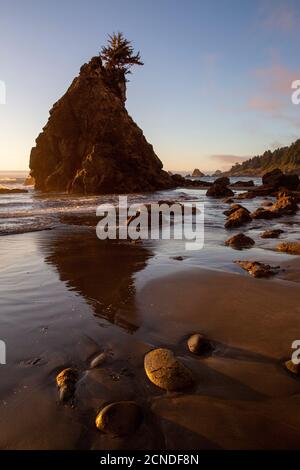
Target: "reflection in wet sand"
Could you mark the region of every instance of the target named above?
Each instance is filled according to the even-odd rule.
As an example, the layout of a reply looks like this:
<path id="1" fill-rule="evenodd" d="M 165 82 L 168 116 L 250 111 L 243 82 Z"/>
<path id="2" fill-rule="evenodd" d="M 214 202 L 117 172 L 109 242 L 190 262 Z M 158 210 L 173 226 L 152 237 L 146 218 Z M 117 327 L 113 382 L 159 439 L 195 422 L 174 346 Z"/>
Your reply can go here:
<path id="1" fill-rule="evenodd" d="M 128 242 L 106 241 L 100 241 L 93 230 L 80 230 L 76 227 L 76 233 L 64 232 L 57 232 L 45 240 L 41 247 L 46 254 L 45 261 L 55 267 L 59 274 L 61 281 L 66 282 L 67 286 L 81 295 L 92 308 L 95 315 L 106 319 L 110 322 L 132 332 L 138 328 L 139 324 L 134 296 L 135 292 L 134 281 L 134 274 L 143 269 L 151 255 L 150 250 L 140 246 L 132 245 Z"/>

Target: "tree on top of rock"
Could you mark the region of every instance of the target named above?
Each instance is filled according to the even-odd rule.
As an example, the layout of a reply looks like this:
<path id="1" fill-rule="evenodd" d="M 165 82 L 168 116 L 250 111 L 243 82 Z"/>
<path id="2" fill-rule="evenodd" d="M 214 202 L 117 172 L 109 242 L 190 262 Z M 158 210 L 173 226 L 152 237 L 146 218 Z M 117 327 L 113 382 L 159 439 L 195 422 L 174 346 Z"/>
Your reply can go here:
<path id="1" fill-rule="evenodd" d="M 122 73 L 124 77 L 128 74 L 131 73 L 130 68 L 134 65 L 144 65 L 141 59 L 139 50 L 135 55 L 131 42 L 127 40 L 121 32 L 120 32 L 109 35 L 108 44 L 107 46 L 103 46 L 100 53 L 100 56 L 107 70 L 116 70 Z"/>

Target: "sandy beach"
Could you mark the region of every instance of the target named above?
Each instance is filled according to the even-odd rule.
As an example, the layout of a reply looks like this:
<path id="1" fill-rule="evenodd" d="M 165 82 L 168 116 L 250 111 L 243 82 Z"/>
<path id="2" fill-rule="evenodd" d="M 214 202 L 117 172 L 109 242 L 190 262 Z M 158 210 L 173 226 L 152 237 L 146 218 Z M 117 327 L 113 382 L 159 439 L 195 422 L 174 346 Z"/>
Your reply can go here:
<path id="1" fill-rule="evenodd" d="M 176 261 L 166 254 L 155 255 L 155 246 L 100 242 L 89 228 L 76 227 L 76 230 L 60 229 L 1 238 L 1 335 L 8 345 L 6 365 L 1 367 L 1 401 L 0 448 L 5 449 L 294 449 L 299 445 L 299 420 L 300 381 L 283 367 L 283 361 L 291 356 L 291 342 L 296 339 L 300 310 L 299 275 L 300 263 L 293 255 L 283 261 L 285 269 L 282 275 L 269 280 L 255 279 L 240 270 L 236 272 L 195 266 L 195 260 Z M 166 347 L 172 350 L 192 372 L 195 378 L 194 386 L 182 392 L 166 392 L 153 385 L 146 377 L 143 364 L 145 354 L 155 347 Z M 143 409 L 143 421 L 137 432 L 127 437 L 112 437 L 97 430 L 94 424 L 96 413 L 106 404 L 119 400 L 135 400 Z M 71 406 L 59 402 L 55 379 L 58 372 L 69 365 L 81 371 L 74 402 Z M 188 351 L 186 340 L 194 332 L 204 333 L 212 344 L 212 350 L 204 356 L 195 356 Z M 101 367 L 90 369 L 90 359 L 103 350 L 107 356 Z"/>

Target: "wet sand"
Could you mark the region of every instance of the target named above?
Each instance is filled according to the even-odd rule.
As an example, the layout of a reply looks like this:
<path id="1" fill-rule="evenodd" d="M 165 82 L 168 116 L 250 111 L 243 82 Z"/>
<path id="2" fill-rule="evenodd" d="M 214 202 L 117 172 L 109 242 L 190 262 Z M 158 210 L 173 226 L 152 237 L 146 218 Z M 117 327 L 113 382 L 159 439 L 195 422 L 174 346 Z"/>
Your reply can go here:
<path id="1" fill-rule="evenodd" d="M 7 343 L 7 364 L 0 366 L 0 415 L 0 448 L 8 449 L 299 449 L 300 435 L 300 379 L 286 372 L 281 363 L 291 355 L 291 342 L 299 337 L 300 302 L 299 281 L 300 262 L 293 256 L 284 262 L 287 271 L 271 280 L 254 279 L 242 271 L 229 272 L 204 268 L 187 262 L 166 259 L 155 264 L 155 275 L 147 274 L 147 267 L 155 257 L 155 249 L 150 245 L 135 245 L 124 243 L 100 243 L 92 230 L 77 227 L 75 231 L 64 229 L 6 237 L 1 240 L 0 298 L 1 320 L 1 338 Z M 161 346 L 171 348 L 193 372 L 196 382 L 194 387 L 180 393 L 163 392 L 148 381 L 143 368 L 144 354 L 153 348 Z M 111 401 L 133 399 L 141 405 L 144 414 L 143 423 L 136 433 L 126 438 L 113 438 L 96 430 L 94 422 L 97 411 Z M 54 377 L 66 366 L 78 367 L 80 375 L 73 406 L 60 404 Z M 213 352 L 203 357 L 194 356 L 187 350 L 186 339 L 193 332 L 203 332 L 213 344 Z M 90 360 L 100 351 L 107 351 L 108 358 L 98 369 L 89 369 Z"/>

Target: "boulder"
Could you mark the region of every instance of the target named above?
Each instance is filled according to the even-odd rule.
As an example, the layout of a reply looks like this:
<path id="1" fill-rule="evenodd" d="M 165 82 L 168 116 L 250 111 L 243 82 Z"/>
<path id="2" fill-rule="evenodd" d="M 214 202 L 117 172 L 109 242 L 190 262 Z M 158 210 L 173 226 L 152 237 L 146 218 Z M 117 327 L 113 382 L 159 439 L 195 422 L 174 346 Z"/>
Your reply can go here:
<path id="1" fill-rule="evenodd" d="M 14 188 L 9 188 L 2 186 L 0 186 L 0 194 L 17 194 L 28 193 L 28 190 L 24 189 Z"/>
<path id="2" fill-rule="evenodd" d="M 232 190 L 227 187 L 230 183 L 230 182 L 229 178 L 225 177 L 221 177 L 221 178 L 216 179 L 214 183 L 210 186 L 206 194 L 207 196 L 212 197 L 220 198 L 233 196 L 234 194 Z"/>
<path id="3" fill-rule="evenodd" d="M 191 372 L 174 356 L 173 352 L 167 349 L 159 348 L 160 349 L 155 349 L 146 354 L 144 361 L 144 366 L 146 374 L 150 381 L 157 386 L 165 390 L 180 390 L 188 387 L 193 384 L 193 378 Z"/>
<path id="4" fill-rule="evenodd" d="M 265 239 L 274 238 L 278 238 L 284 231 L 280 229 L 276 229 L 272 230 L 268 230 L 264 232 L 261 234 L 261 238 Z"/>
<path id="5" fill-rule="evenodd" d="M 105 433 L 118 437 L 129 435 L 135 432 L 142 422 L 143 414 L 141 409 L 134 401 L 122 401 L 118 402 L 112 403 L 103 408 L 96 417 L 95 423 L 97 428 Z"/>
<path id="6" fill-rule="evenodd" d="M 56 382 L 59 389 L 59 393 L 60 401 L 64 402 L 70 400 L 73 396 L 75 392 L 76 385 L 79 375 L 77 370 L 73 368 L 66 368 L 59 373 L 56 378 Z"/>
<path id="7" fill-rule="evenodd" d="M 279 267 L 274 267 L 255 261 L 254 262 L 248 261 L 235 261 L 235 263 L 239 265 L 241 268 L 245 270 L 254 277 L 257 278 L 269 277 L 278 273 Z"/>
<path id="8" fill-rule="evenodd" d="M 192 174 L 192 177 L 204 177 L 205 175 L 205 174 L 201 172 L 197 167 L 196 170 L 195 168 Z"/>
<path id="9" fill-rule="evenodd" d="M 285 366 L 288 371 L 296 375 L 300 375 L 300 362 L 299 364 L 295 364 L 292 360 L 289 360 L 285 362 Z"/>
<path id="10" fill-rule="evenodd" d="M 242 207 L 233 212 L 228 218 L 228 219 L 225 224 L 225 228 L 229 229 L 230 228 L 234 228 L 239 227 L 247 223 L 251 222 L 251 217 L 248 210 Z"/>
<path id="11" fill-rule="evenodd" d="M 236 249 L 249 248 L 255 244 L 254 240 L 251 238 L 247 236 L 242 233 L 239 233 L 226 240 L 224 245 L 232 247 Z"/>
<path id="12" fill-rule="evenodd" d="M 285 188 L 291 190 L 296 190 L 300 183 L 299 176 L 295 174 L 290 174 L 286 175 L 278 168 L 264 174 L 262 178 L 262 183 L 275 189 Z"/>
<path id="13" fill-rule="evenodd" d="M 277 251 L 285 252 L 287 253 L 296 255 L 300 255 L 300 242 L 298 241 L 294 241 L 296 242 L 285 242 L 281 243 L 276 247 Z"/>
<path id="14" fill-rule="evenodd" d="M 261 207 L 257 209 L 252 213 L 251 214 L 252 219 L 265 219 L 270 220 L 279 217 L 279 214 L 276 212 L 268 209 L 262 208 Z"/>
<path id="15" fill-rule="evenodd" d="M 93 194 L 143 192 L 169 188 L 176 186 L 171 176 L 163 170 L 161 162 L 139 128 L 128 114 L 120 88 L 110 78 L 107 71 L 103 65 L 100 57 L 93 57 L 90 62 L 81 67 L 79 76 L 75 78 L 66 93 L 51 109 L 48 122 L 36 140 L 36 146 L 31 150 L 30 163 L 31 174 L 35 179 L 35 189 L 46 191 L 67 191 L 75 193 Z"/>
<path id="16" fill-rule="evenodd" d="M 271 206 L 270 210 L 278 214 L 279 215 L 294 215 L 298 210 L 297 198 L 294 196 L 286 192 L 279 192 L 277 196 L 277 201 Z"/>
<path id="17" fill-rule="evenodd" d="M 231 187 L 237 188 L 241 188 L 254 187 L 255 185 L 253 180 L 250 180 L 246 181 L 238 181 L 234 183 L 231 184 Z"/>
<path id="18" fill-rule="evenodd" d="M 189 351 L 194 354 L 199 355 L 206 352 L 209 348 L 209 344 L 205 337 L 201 334 L 199 333 L 195 333 L 189 337 L 187 343 Z"/>
<path id="19" fill-rule="evenodd" d="M 233 214 L 233 213 L 239 209 L 242 209 L 250 214 L 250 211 L 242 206 L 243 205 L 237 204 L 232 204 L 230 209 L 227 210 L 222 213 L 228 217 Z"/>

